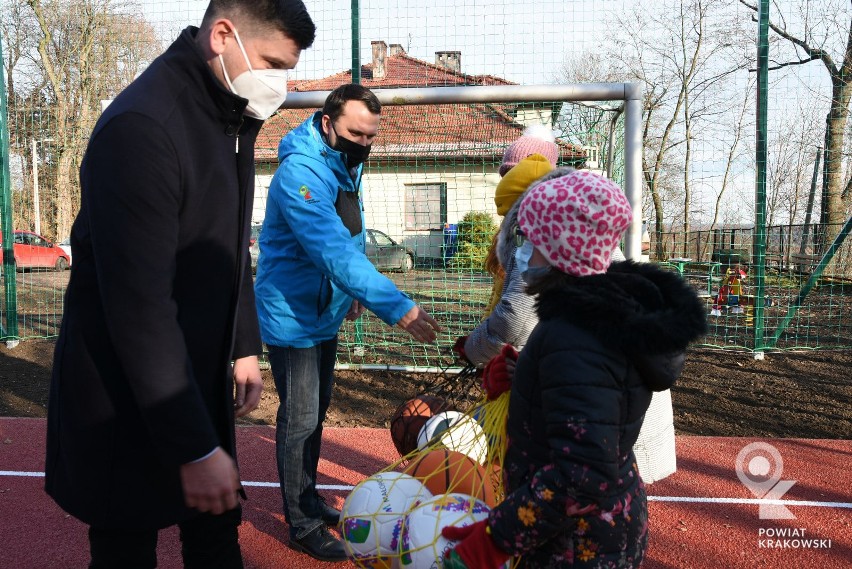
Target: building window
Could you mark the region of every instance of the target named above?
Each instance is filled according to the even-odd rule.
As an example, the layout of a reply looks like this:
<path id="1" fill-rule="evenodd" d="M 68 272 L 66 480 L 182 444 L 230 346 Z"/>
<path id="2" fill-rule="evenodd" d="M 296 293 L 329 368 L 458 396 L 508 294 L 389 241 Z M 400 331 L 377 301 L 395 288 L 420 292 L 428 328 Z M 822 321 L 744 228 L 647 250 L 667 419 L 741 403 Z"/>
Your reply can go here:
<path id="1" fill-rule="evenodd" d="M 447 183 L 426 183 L 422 184 L 405 184 L 405 230 L 439 230 L 443 228 L 447 217 Z"/>

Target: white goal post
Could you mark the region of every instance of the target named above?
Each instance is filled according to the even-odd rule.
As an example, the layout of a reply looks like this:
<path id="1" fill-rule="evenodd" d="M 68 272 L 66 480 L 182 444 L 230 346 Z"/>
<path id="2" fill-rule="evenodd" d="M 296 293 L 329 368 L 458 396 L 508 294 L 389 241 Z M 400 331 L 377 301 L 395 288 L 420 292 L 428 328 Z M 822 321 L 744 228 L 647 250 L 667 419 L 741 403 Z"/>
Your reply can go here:
<path id="1" fill-rule="evenodd" d="M 580 84 L 542 85 L 474 86 L 379 89 L 373 90 L 383 105 L 406 105 L 539 102 L 564 101 L 623 101 L 625 118 L 624 147 L 625 160 L 623 189 L 634 212 L 634 219 L 625 236 L 624 254 L 629 259 L 639 261 L 641 252 L 642 219 L 642 86 L 637 83 L 584 83 Z M 330 91 L 311 91 L 307 92 L 290 92 L 281 108 L 321 108 Z"/>

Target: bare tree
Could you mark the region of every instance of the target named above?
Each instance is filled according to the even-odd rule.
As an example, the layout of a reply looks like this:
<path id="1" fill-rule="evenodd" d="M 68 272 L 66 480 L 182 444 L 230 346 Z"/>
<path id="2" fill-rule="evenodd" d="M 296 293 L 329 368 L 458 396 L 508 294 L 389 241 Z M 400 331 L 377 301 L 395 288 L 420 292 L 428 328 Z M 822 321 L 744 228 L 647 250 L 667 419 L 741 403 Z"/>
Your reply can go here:
<path id="1" fill-rule="evenodd" d="M 35 45 L 31 35 L 27 33 L 30 28 L 26 21 L 29 15 L 22 2 L 15 2 L 4 8 L 4 16 L 0 21 L 0 35 L 2 35 L 4 56 L 3 62 L 7 86 L 7 96 L 11 106 L 17 97 L 16 84 L 16 76 L 12 72 L 25 55 L 33 49 Z M 31 24 L 33 19 L 29 18 Z"/>
<path id="2" fill-rule="evenodd" d="M 31 139 L 34 126 L 29 107 L 25 103 L 24 94 L 39 90 L 34 80 L 37 74 L 29 72 L 25 73 L 21 72 L 27 63 L 28 55 L 34 52 L 37 43 L 29 32 L 36 26 L 31 12 L 23 2 L 14 2 L 4 6 L 3 16 L 0 20 L 0 34 L 3 44 L 3 62 L 8 104 L 9 123 L 17 128 L 10 128 L 10 165 L 14 168 L 12 180 L 12 214 L 13 228 L 29 228 L 33 210 L 31 194 L 21 192 L 23 185 L 29 186 L 31 178 L 30 162 L 26 160 L 27 154 L 27 141 Z"/>
<path id="3" fill-rule="evenodd" d="M 609 164 L 608 148 L 612 136 L 614 146 L 618 148 L 618 141 L 623 139 L 623 132 L 615 128 L 613 122 L 617 120 L 622 109 L 614 107 L 612 102 L 600 101 L 582 101 L 565 104 L 556 123 L 562 133 L 562 137 L 579 146 L 597 148 L 599 152 L 599 168 L 603 170 L 613 170 L 615 164 Z M 624 81 L 624 75 L 611 67 L 610 60 L 600 52 L 589 51 L 565 62 L 554 81 L 565 83 L 618 82 Z"/>
<path id="4" fill-rule="evenodd" d="M 724 100 L 723 90 L 725 81 L 743 66 L 743 62 L 733 55 L 735 44 L 729 23 L 731 0 L 689 0 L 674 7 L 640 3 L 636 5 L 633 13 L 618 22 L 618 29 L 640 29 L 639 33 L 624 34 L 611 38 L 614 45 L 612 56 L 620 61 L 632 79 L 643 82 L 645 86 L 644 140 L 645 150 L 644 175 L 655 219 L 654 228 L 657 233 L 655 256 L 659 259 L 668 256 L 662 235 L 667 224 L 680 227 L 683 244 L 690 229 L 690 220 L 694 199 L 691 181 L 693 144 L 696 129 L 725 110 L 718 103 Z"/>
<path id="5" fill-rule="evenodd" d="M 21 38 L 18 58 L 8 60 L 8 76 L 26 78 L 26 84 L 16 88 L 15 98 L 9 102 L 15 106 L 14 116 L 20 121 L 14 124 L 19 151 L 26 152 L 23 148 L 30 138 L 45 140 L 45 149 L 39 149 L 39 178 L 50 191 L 45 192 L 44 233 L 53 239 L 66 236 L 79 205 L 79 182 L 77 173 L 86 142 L 99 112 L 99 100 L 112 98 L 138 74 L 161 50 L 155 31 L 139 14 L 141 10 L 135 3 L 118 0 L 13 0 L 9 3 L 18 16 L 4 21 L 3 37 Z"/>
<path id="6" fill-rule="evenodd" d="M 783 62 L 775 62 L 770 65 L 770 70 L 807 64 L 813 61 L 819 61 L 828 73 L 831 83 L 830 107 L 825 120 L 823 185 L 820 221 L 824 228 L 826 240 L 823 246 L 832 239 L 846 219 L 846 205 L 852 189 L 852 178 L 843 185 L 843 158 L 844 136 L 849 115 L 852 73 L 852 20 L 848 2 L 802 0 L 799 6 L 799 17 L 801 32 L 790 31 L 781 13 L 770 15 L 769 27 L 779 37 L 788 42 L 794 50 L 794 55 Z M 745 0 L 738 1 L 757 13 L 758 6 Z"/>
<path id="7" fill-rule="evenodd" d="M 725 166 L 714 204 L 712 221 L 710 226 L 712 230 L 718 227 L 720 218 L 723 212 L 722 203 L 730 184 L 734 166 L 744 134 L 745 128 L 750 125 L 748 121 L 750 106 L 754 93 L 754 83 L 752 80 L 743 91 L 743 96 L 740 100 L 739 106 L 731 109 L 736 111 L 732 114 L 734 120 L 730 123 L 722 123 L 732 132 L 733 136 L 725 153 Z"/>
<path id="8" fill-rule="evenodd" d="M 802 108 L 796 113 L 790 113 L 781 118 L 779 128 L 773 131 L 769 143 L 770 152 L 767 163 L 767 225 L 801 223 L 804 208 L 802 203 L 807 200 L 815 157 L 814 151 L 821 145 L 820 137 L 821 133 L 815 128 L 816 118 L 816 107 Z"/>
<path id="9" fill-rule="evenodd" d="M 737 78 L 745 79 L 747 66 L 741 47 L 746 42 L 746 34 L 734 24 L 736 20 L 729 10 L 730 2 L 698 2 L 692 5 L 684 3 L 680 5 L 679 32 L 681 60 L 686 61 L 689 54 L 690 33 L 695 36 L 697 32 L 691 29 L 702 30 L 705 37 L 703 54 L 696 51 L 700 58 L 694 75 L 689 81 L 681 69 L 681 79 L 685 85 L 683 107 L 683 171 L 682 225 L 683 255 L 690 256 L 686 248 L 695 217 L 710 213 L 703 210 L 700 192 L 694 190 L 706 175 L 693 165 L 694 148 L 699 152 L 712 148 L 715 156 L 717 147 L 729 145 L 724 161 L 714 160 L 725 164 L 721 187 L 713 210 L 711 227 L 716 224 L 718 213 L 718 200 L 723 195 L 732 167 L 740 159 L 739 141 L 742 136 L 749 99 L 737 95 L 737 91 L 750 93 L 750 86 Z M 696 249 L 700 258 L 705 259 L 708 242 L 704 242 Z"/>

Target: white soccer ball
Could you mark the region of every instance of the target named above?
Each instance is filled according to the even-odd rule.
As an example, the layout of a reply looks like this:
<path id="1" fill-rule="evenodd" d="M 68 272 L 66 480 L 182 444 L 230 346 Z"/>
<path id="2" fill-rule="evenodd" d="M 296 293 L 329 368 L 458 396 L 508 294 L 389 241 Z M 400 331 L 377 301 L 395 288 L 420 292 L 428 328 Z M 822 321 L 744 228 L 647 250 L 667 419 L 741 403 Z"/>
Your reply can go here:
<path id="1" fill-rule="evenodd" d="M 488 443 L 487 438 L 481 426 L 476 420 L 457 411 L 444 411 L 429 418 L 419 432 L 417 441 L 419 449 L 423 449 L 430 445 L 439 444 L 448 449 L 463 453 L 480 464 L 484 464 L 488 454 Z"/>
<path id="2" fill-rule="evenodd" d="M 440 534 L 443 528 L 449 526 L 467 526 L 487 518 L 490 509 L 483 501 L 467 495 L 458 493 L 449 493 L 435 496 L 412 509 L 405 518 L 402 529 L 399 553 L 400 566 L 404 569 L 440 569 L 443 565 L 443 554 L 458 543 L 445 538 Z"/>
<path id="3" fill-rule="evenodd" d="M 343 542 L 347 554 L 357 566 L 372 569 L 391 569 L 399 567 L 398 560 L 398 548 L 403 516 L 416 505 L 431 498 L 432 494 L 419 480 L 409 475 L 397 472 L 382 472 L 369 477 L 359 483 L 346 498 L 341 512 Z"/>

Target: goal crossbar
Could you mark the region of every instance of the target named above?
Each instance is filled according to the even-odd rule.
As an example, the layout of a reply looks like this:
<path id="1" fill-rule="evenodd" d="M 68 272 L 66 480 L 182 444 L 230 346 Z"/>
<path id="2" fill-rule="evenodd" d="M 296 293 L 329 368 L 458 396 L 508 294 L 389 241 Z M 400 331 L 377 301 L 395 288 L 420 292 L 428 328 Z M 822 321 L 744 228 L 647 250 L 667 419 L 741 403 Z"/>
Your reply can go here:
<path id="1" fill-rule="evenodd" d="M 641 216 L 642 192 L 642 86 L 637 83 L 580 83 L 578 84 L 470 86 L 381 89 L 372 90 L 383 105 L 413 105 L 448 104 L 549 102 L 554 101 L 576 102 L 583 101 L 623 101 L 624 123 L 624 180 L 623 189 L 634 213 L 634 219 L 625 236 L 624 253 L 628 259 L 640 260 L 642 225 Z M 330 91 L 290 92 L 281 108 L 321 108 Z"/>

